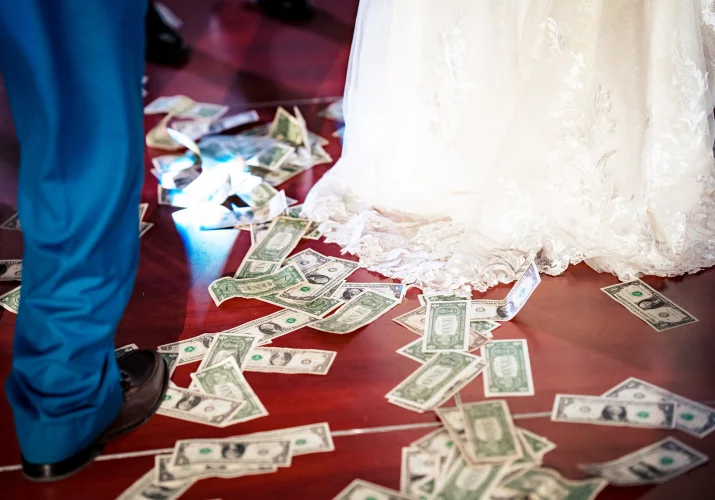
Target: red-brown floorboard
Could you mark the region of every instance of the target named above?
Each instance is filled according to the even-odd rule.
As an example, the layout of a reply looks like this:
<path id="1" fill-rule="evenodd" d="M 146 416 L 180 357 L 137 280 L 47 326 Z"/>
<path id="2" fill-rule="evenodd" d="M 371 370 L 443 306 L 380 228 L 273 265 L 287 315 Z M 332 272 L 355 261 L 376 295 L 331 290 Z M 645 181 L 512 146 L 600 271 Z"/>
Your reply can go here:
<path id="1" fill-rule="evenodd" d="M 582 263 L 556 278 L 546 277 L 518 318 L 493 332 L 496 338 L 528 338 L 536 396 L 507 399 L 514 414 L 550 411 L 556 393 L 599 394 L 629 376 L 639 377 L 699 401 L 715 401 L 715 316 L 712 312 L 715 270 L 675 279 L 646 278 L 647 282 L 698 317 L 698 323 L 659 334 L 603 294 L 599 288 L 618 282 L 612 275 L 598 274 Z M 341 95 L 357 3 L 316 0 L 319 15 L 306 26 L 287 26 L 262 17 L 242 0 L 166 1 L 185 22 L 182 32 L 195 51 L 191 62 L 181 70 L 149 66 L 148 102 L 159 95 L 186 94 L 199 101 L 229 104 L 234 111 L 252 108 L 251 104 Z M 170 448 L 177 439 L 226 436 L 326 421 L 334 431 L 435 421 L 434 414 L 416 414 L 389 404 L 382 397 L 419 365 L 393 352 L 417 337 L 390 320 L 418 306 L 417 290 L 411 290 L 402 304 L 382 318 L 354 334 L 341 336 L 303 329 L 276 340 L 275 346 L 321 348 L 339 352 L 327 377 L 249 373 L 245 374 L 271 415 L 222 430 L 158 416 L 136 432 L 107 446 L 106 454 Z M 250 244 L 249 233 L 232 230 L 202 232 L 174 221 L 172 207 L 156 206 L 156 181 L 148 172 L 150 158 L 163 152 L 148 149 L 143 200 L 151 203 L 146 219 L 156 225 L 142 238 L 142 255 L 134 292 L 117 334 L 116 345 L 132 343 L 148 348 L 203 333 L 223 330 L 274 312 L 278 308 L 255 300 L 231 300 L 217 309 L 207 293 L 207 285 L 218 277 L 234 273 Z M 295 458 L 293 466 L 271 475 L 197 482 L 184 496 L 188 499 L 269 499 L 296 498 L 329 499 L 356 477 L 398 489 L 400 449 L 430 429 L 415 429 L 335 438 L 336 452 Z M 545 464 L 561 470 L 567 477 L 581 478 L 575 464 L 609 460 L 671 435 L 709 455 L 715 457 L 715 435 L 700 440 L 676 431 L 669 432 L 555 423 L 540 417 L 517 420 L 517 424 L 548 437 L 559 446 L 545 458 Z M 19 472 L 1 472 L 2 498 L 53 499 L 113 499 L 154 464 L 152 456 L 97 462 L 75 477 L 59 483 L 39 485 L 24 481 Z M 715 465 L 709 464 L 657 488 L 607 488 L 600 498 L 613 499 L 711 498 L 715 480 Z M 15 212 L 19 150 L 3 88 L 0 103 L 0 221 Z M 0 401 L 0 467 L 20 463 L 9 405 L 3 392 Z M 14 315 L 0 309 L 0 378 L 5 379 L 10 371 Z M 282 185 L 288 195 L 301 200 L 329 167 L 320 165 Z M 301 105 L 311 129 L 328 138 L 337 126 L 315 115 L 324 104 Z M 0 231 L 0 258 L 19 258 L 22 254 L 21 233 Z M 296 250 L 310 247 L 328 255 L 340 256 L 338 246 L 306 240 Z M 466 402 L 484 398 L 480 378 L 460 394 Z M 187 385 L 196 364 L 179 367 L 173 381 Z M 360 269 L 350 281 L 386 281 L 377 274 Z M 488 298 L 503 298 L 510 286 L 501 285 L 483 295 Z M 338 159 L 340 144 L 333 138 L 327 150 Z M 271 117 L 274 107 L 257 107 L 264 121 Z M 145 127 L 152 127 L 159 118 L 147 117 Z M 1 283 L 0 295 L 16 285 Z"/>

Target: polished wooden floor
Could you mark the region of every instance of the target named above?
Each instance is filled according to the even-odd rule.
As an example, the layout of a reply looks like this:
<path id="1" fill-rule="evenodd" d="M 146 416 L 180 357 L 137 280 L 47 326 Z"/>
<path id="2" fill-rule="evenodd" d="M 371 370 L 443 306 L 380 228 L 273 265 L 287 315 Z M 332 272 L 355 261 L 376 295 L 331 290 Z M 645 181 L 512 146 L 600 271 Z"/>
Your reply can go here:
<path id="1" fill-rule="evenodd" d="M 298 457 L 292 467 L 271 475 L 226 480 L 214 479 L 197 482 L 182 499 L 330 499 L 355 477 L 398 489 L 400 448 L 429 431 L 434 414 L 417 414 L 386 403 L 384 394 L 417 367 L 414 362 L 393 352 L 416 337 L 390 319 L 419 306 L 414 289 L 393 312 L 354 334 L 341 336 L 303 329 L 277 340 L 276 346 L 330 349 L 339 353 L 327 377 L 250 373 L 246 376 L 271 416 L 221 430 L 158 416 L 136 432 L 107 446 L 106 457 L 71 479 L 48 485 L 29 484 L 13 466 L 20 461 L 11 412 L 4 395 L 0 396 L 0 499 L 113 499 L 153 465 L 153 454 L 184 438 L 225 436 L 325 421 L 336 431 L 407 425 L 382 432 L 337 432 L 334 453 Z M 696 400 L 715 403 L 715 316 L 713 309 L 715 270 L 675 279 L 645 279 L 650 284 L 699 318 L 700 322 L 659 334 L 653 331 L 598 290 L 618 281 L 580 264 L 557 278 L 547 277 L 516 319 L 495 331 L 496 338 L 528 338 L 536 390 L 536 396 L 508 400 L 521 426 L 548 437 L 559 446 L 544 461 L 570 478 L 582 477 L 575 464 L 610 460 L 671 435 L 715 458 L 715 435 L 699 440 L 683 433 L 552 423 L 547 416 L 556 393 L 599 394 L 629 376 L 639 377 Z M 309 25 L 287 26 L 260 16 L 242 0 L 165 0 L 185 22 L 182 32 L 196 50 L 190 63 L 180 71 L 149 66 L 148 100 L 161 95 L 186 94 L 200 101 L 230 104 L 232 111 L 257 108 L 267 120 L 276 102 L 291 102 L 341 95 L 358 1 L 315 0 L 319 13 Z M 278 308 L 253 300 L 231 300 L 217 309 L 207 293 L 207 285 L 218 277 L 234 273 L 249 246 L 249 233 L 232 230 L 200 232 L 175 224 L 170 207 L 156 206 L 156 181 L 148 173 L 149 159 L 159 152 L 147 151 L 147 173 L 142 200 L 150 203 L 147 219 L 156 225 L 142 240 L 142 257 L 133 296 L 116 336 L 117 346 L 132 342 L 147 348 L 203 333 L 223 330 L 273 312 Z M 715 499 L 715 462 L 656 488 L 607 488 L 599 499 Z M 19 152 L 3 90 L 0 99 L 0 221 L 15 211 Z M 0 379 L 10 372 L 14 315 L 0 309 Z M 320 165 L 283 185 L 288 195 L 301 200 L 327 167 Z M 0 258 L 19 258 L 22 254 L 21 233 L 0 231 Z M 336 125 L 315 116 L 323 104 L 302 104 L 311 129 L 329 138 Z M 339 247 L 311 241 L 300 244 L 298 251 L 309 246 L 328 255 L 339 256 Z M 462 391 L 464 401 L 480 400 L 484 394 L 479 380 Z M 173 380 L 185 387 L 196 364 L 179 368 Z M 382 277 L 361 269 L 350 280 L 381 281 Z M 502 298 L 509 287 L 503 285 L 483 295 L 488 298 Z M 336 158 L 340 156 L 340 144 L 332 138 L 327 150 Z M 0 295 L 15 285 L 0 283 Z"/>

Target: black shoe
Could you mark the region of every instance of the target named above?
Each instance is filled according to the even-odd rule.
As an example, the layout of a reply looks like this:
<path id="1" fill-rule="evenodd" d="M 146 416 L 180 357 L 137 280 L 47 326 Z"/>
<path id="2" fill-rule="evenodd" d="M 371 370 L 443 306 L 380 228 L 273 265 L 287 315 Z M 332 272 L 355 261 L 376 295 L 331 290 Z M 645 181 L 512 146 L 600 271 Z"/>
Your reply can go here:
<path id="1" fill-rule="evenodd" d="M 313 15 L 313 9 L 306 0 L 257 0 L 256 3 L 263 13 L 268 16 L 284 21 L 308 21 Z"/>
<path id="2" fill-rule="evenodd" d="M 101 453 L 107 441 L 123 435 L 141 426 L 155 414 L 161 403 L 169 381 L 169 373 L 165 362 L 157 352 L 149 350 L 134 350 L 117 359 L 122 376 L 121 382 L 124 395 L 124 403 L 115 419 L 89 446 L 72 456 L 59 462 L 48 464 L 34 464 L 22 459 L 23 475 L 30 480 L 37 482 L 47 482 L 59 480 L 70 476 L 87 466 Z"/>
<path id="3" fill-rule="evenodd" d="M 180 35 L 164 22 L 152 3 L 150 1 L 145 20 L 146 36 L 146 60 L 153 63 L 177 67 L 186 63 L 190 59 L 191 49 L 184 42 Z"/>

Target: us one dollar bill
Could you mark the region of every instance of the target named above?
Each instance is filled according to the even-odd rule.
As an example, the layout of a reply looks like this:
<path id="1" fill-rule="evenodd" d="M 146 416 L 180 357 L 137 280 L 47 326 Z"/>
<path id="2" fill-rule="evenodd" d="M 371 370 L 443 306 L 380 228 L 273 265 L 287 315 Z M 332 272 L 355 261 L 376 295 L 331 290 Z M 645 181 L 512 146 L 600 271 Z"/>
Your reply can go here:
<path id="1" fill-rule="evenodd" d="M 523 454 L 514 423 L 506 401 L 502 400 L 495 400 L 468 404 L 459 406 L 462 416 L 468 445 L 473 452 L 463 458 L 468 459 L 477 459 L 475 465 L 482 463 L 500 463 L 521 458 Z"/>
<path id="2" fill-rule="evenodd" d="M 310 324 L 311 328 L 331 333 L 344 334 L 352 332 L 374 321 L 399 303 L 397 300 L 368 290 L 362 293 L 328 318 Z"/>
<path id="3" fill-rule="evenodd" d="M 323 255 L 311 249 L 306 249 L 284 260 L 284 264 L 288 265 L 292 264 L 298 267 L 304 275 L 309 273 L 327 263 L 330 262 L 331 258 Z"/>
<path id="4" fill-rule="evenodd" d="M 381 283 L 343 283 L 330 292 L 329 297 L 339 299 L 348 302 L 364 291 L 368 290 L 388 296 L 400 301 L 402 300 L 405 289 L 405 284 Z"/>
<path id="5" fill-rule="evenodd" d="M 444 427 L 441 427 L 410 443 L 410 447 L 416 447 L 428 452 L 437 454 L 442 457 L 447 457 L 455 447 L 453 439 Z"/>
<path id="6" fill-rule="evenodd" d="M 139 350 L 137 345 L 132 343 L 115 349 L 115 356 L 118 358 L 127 353 L 135 350 Z"/>
<path id="7" fill-rule="evenodd" d="M 256 347 L 252 352 L 245 365 L 245 371 L 296 374 L 305 374 L 326 375 L 336 356 L 337 352 L 311 349 Z"/>
<path id="8" fill-rule="evenodd" d="M 256 439 L 287 440 L 292 441 L 292 456 L 297 456 L 316 453 L 330 452 L 335 450 L 329 426 L 327 422 L 323 422 L 315 424 L 281 429 L 264 432 L 254 433 L 234 438 L 238 440 L 245 439 Z"/>
<path id="9" fill-rule="evenodd" d="M 448 352 L 450 353 L 440 353 L 419 368 L 386 395 L 387 400 L 394 400 L 416 408 L 428 409 L 441 400 L 444 395 L 454 384 L 457 380 L 474 371 L 477 366 L 483 366 L 483 361 L 479 357 L 464 353 Z"/>
<path id="10" fill-rule="evenodd" d="M 0 306 L 9 311 L 16 314 L 18 313 L 20 304 L 20 292 L 21 286 L 16 287 L 18 288 L 13 289 L 6 293 L 0 296 Z"/>
<path id="11" fill-rule="evenodd" d="M 218 439 L 214 440 L 202 439 L 191 439 L 189 440 L 180 440 L 176 442 L 169 468 L 187 465 L 191 466 L 217 464 L 257 464 L 274 465 L 279 467 L 290 466 L 292 455 L 292 442 L 288 440 L 271 439 L 251 441 L 240 441 L 229 439 Z"/>
<path id="12" fill-rule="evenodd" d="M 594 479 L 578 481 L 574 481 L 563 478 L 557 471 L 546 468 L 524 470 L 502 483 L 501 487 L 527 495 L 529 499 L 540 500 L 551 500 L 556 497 L 567 499 L 592 500 L 608 485 L 607 481 L 600 479 Z"/>
<path id="13" fill-rule="evenodd" d="M 467 436 L 462 411 L 457 407 L 451 407 L 449 408 L 437 408 L 435 412 L 452 439 L 452 442 L 459 451 L 459 453 L 469 464 L 477 464 L 478 462 L 474 449 L 470 445 Z"/>
<path id="14" fill-rule="evenodd" d="M 168 388 L 157 414 L 217 427 L 224 427 L 230 424 L 232 416 L 245 404 L 244 402 L 180 388 Z"/>
<path id="15" fill-rule="evenodd" d="M 329 262 L 305 275 L 307 283 L 300 284 L 279 294 L 280 299 L 296 301 L 310 302 L 326 294 L 331 288 L 340 283 L 351 274 L 359 267 L 358 263 L 342 259 L 332 259 Z"/>
<path id="16" fill-rule="evenodd" d="M 200 371 L 191 374 L 191 378 L 201 392 L 244 402 L 242 406 L 230 419 L 230 424 L 238 423 L 269 415 L 267 411 L 244 377 L 234 359 L 230 357 L 217 364 Z"/>
<path id="17" fill-rule="evenodd" d="M 413 500 L 412 497 L 404 495 L 400 492 L 393 490 L 359 479 L 355 479 L 345 488 L 336 495 L 332 500 Z"/>
<path id="18" fill-rule="evenodd" d="M 258 298 L 259 300 L 288 309 L 308 315 L 317 320 L 322 318 L 335 309 L 344 303 L 340 300 L 321 297 L 310 302 L 294 301 L 281 298 L 276 294 L 267 295 Z"/>
<path id="19" fill-rule="evenodd" d="M 304 142 L 304 127 L 297 118 L 293 116 L 286 110 L 282 107 L 278 107 L 272 123 L 268 131 L 268 136 L 291 145 L 293 147 L 301 146 Z"/>
<path id="20" fill-rule="evenodd" d="M 258 153 L 246 161 L 247 165 L 271 171 L 278 169 L 278 168 L 292 159 L 295 155 L 295 150 L 292 146 L 278 142 L 276 142 L 267 146 Z"/>
<path id="21" fill-rule="evenodd" d="M 675 422 L 676 428 L 697 437 L 702 438 L 715 430 L 715 409 L 701 404 L 639 379 L 632 377 L 605 392 L 602 397 L 616 398 L 625 400 L 662 402 L 675 404 Z"/>
<path id="22" fill-rule="evenodd" d="M 197 103 L 190 98 L 183 95 L 177 95 L 173 96 L 163 96 L 159 97 L 153 101 L 144 108 L 144 115 L 157 114 L 163 114 L 168 113 L 175 114 L 179 114 L 189 109 Z"/>
<path id="23" fill-rule="evenodd" d="M 667 403 L 636 401 L 626 401 L 615 398 L 607 398 L 595 396 L 567 395 L 557 394 L 551 416 L 552 421 L 633 427 L 671 429 L 675 427 L 675 404 Z"/>
<path id="24" fill-rule="evenodd" d="M 534 262 L 531 262 L 504 300 L 493 300 L 479 299 L 471 301 L 471 320 L 510 321 L 524 306 L 527 301 L 541 281 L 538 270 Z"/>
<path id="25" fill-rule="evenodd" d="M 504 474 L 506 466 L 503 464 L 475 466 L 470 467 L 463 459 L 459 459 L 455 465 L 451 470 L 444 484 L 434 498 L 440 500 L 490 498 L 490 492 L 498 485 Z"/>
<path id="26" fill-rule="evenodd" d="M 426 306 L 421 307 L 392 319 L 392 320 L 416 334 L 422 336 L 426 325 Z"/>
<path id="27" fill-rule="evenodd" d="M 288 217 L 277 217 L 273 221 L 266 235 L 260 243 L 251 249 L 245 259 L 268 262 L 281 263 L 290 254 L 300 241 L 311 222 L 306 219 L 300 219 Z"/>
<path id="28" fill-rule="evenodd" d="M 259 178 L 254 176 L 250 176 L 246 180 L 235 187 L 234 192 L 239 198 L 251 208 L 255 209 L 266 206 L 278 193 L 276 189 Z M 257 157 L 263 157 L 261 152 Z"/>
<path id="29" fill-rule="evenodd" d="M 440 472 L 440 456 L 436 454 L 428 452 L 420 448 L 404 447 L 402 449 L 400 480 L 400 491 L 419 498 L 420 494 L 428 494 L 433 492 L 435 484 Z"/>
<path id="30" fill-rule="evenodd" d="M 695 317 L 640 280 L 633 281 L 610 286 L 600 289 L 658 332 L 699 321 Z"/>
<path id="31" fill-rule="evenodd" d="M 253 246 L 261 242 L 268 233 L 270 226 L 269 221 L 264 223 L 255 223 L 250 226 L 251 245 Z M 277 264 L 272 263 L 273 265 Z"/>
<path id="32" fill-rule="evenodd" d="M 524 338 L 513 340 L 494 340 L 483 347 L 482 354 L 487 364 L 484 374 L 484 391 L 485 397 L 505 396 L 533 396 L 535 393 L 527 342 Z"/>
<path id="33" fill-rule="evenodd" d="M 421 337 L 397 350 L 396 352 L 402 355 L 420 363 L 424 364 L 436 355 L 438 353 L 428 353 L 423 350 L 423 341 Z"/>
<path id="34" fill-rule="evenodd" d="M 160 354 L 167 353 L 178 353 L 179 357 L 177 361 L 179 365 L 190 363 L 201 360 L 213 342 L 213 334 L 209 333 L 205 333 L 196 337 L 158 346 L 157 350 Z"/>
<path id="35" fill-rule="evenodd" d="M 610 484 L 622 486 L 653 484 L 665 482 L 707 462 L 710 458 L 672 437 L 668 437 L 658 442 L 612 461 L 577 466 L 583 471 L 590 475 L 599 476 L 607 480 Z"/>
<path id="36" fill-rule="evenodd" d="M 292 287 L 300 283 L 304 282 L 305 278 L 299 270 L 294 266 L 286 266 L 274 274 L 262 276 L 255 278 L 243 279 L 239 280 L 228 277 L 219 278 L 209 285 L 209 293 L 217 306 L 229 299 L 236 298 L 258 298 L 268 295 L 275 294 Z"/>
<path id="37" fill-rule="evenodd" d="M 162 500 L 176 500 L 188 490 L 195 481 L 191 479 L 183 481 L 174 481 L 170 483 L 158 484 L 155 479 L 155 470 L 152 469 L 146 473 L 119 496 L 116 500 L 135 500 L 144 498 L 148 499 L 153 498 L 158 498 Z"/>
<path id="38" fill-rule="evenodd" d="M 468 349 L 470 326 L 469 321 L 470 305 L 468 299 L 456 300 L 432 300 L 428 299 L 426 309 L 426 325 L 423 337 L 423 351 L 428 352 L 464 352 Z"/>
<path id="39" fill-rule="evenodd" d="M 0 229 L 8 230 L 21 231 L 21 227 L 19 218 L 19 214 L 17 212 L 6 220 L 0 225 Z"/>
<path id="40" fill-rule="evenodd" d="M 526 429 L 517 427 L 517 432 L 525 449 L 533 456 L 542 457 L 547 453 L 555 449 L 557 445 L 544 437 L 536 434 Z"/>
<path id="41" fill-rule="evenodd" d="M 272 262 L 268 262 L 248 260 L 243 260 L 233 277 L 234 279 L 243 280 L 261 277 L 274 274 L 280 268 L 280 264 Z"/>
<path id="42" fill-rule="evenodd" d="M 166 454 L 164 455 L 155 455 L 154 479 L 154 483 L 162 487 L 172 487 L 176 486 L 180 483 L 215 477 L 222 478 L 232 478 L 277 472 L 278 466 L 258 464 L 220 464 L 190 465 L 170 467 L 172 454 Z M 150 495 L 146 498 L 153 498 Z"/>
<path id="43" fill-rule="evenodd" d="M 181 354 L 177 352 L 161 352 L 160 355 L 166 364 L 169 374 L 169 379 L 173 374 L 174 370 L 178 364 L 178 360 Z"/>
<path id="44" fill-rule="evenodd" d="M 22 271 L 22 260 L 0 260 L 0 281 L 21 281 Z"/>
<path id="45" fill-rule="evenodd" d="M 200 371 L 204 369 L 217 364 L 230 357 L 234 359 L 241 370 L 244 366 L 246 359 L 256 344 L 258 338 L 252 335 L 242 334 L 234 334 L 222 332 L 214 334 L 212 343 L 205 355 L 197 371 Z"/>
<path id="46" fill-rule="evenodd" d="M 292 332 L 305 326 L 315 321 L 314 317 L 301 312 L 286 309 L 235 327 L 226 331 L 225 333 L 238 333 L 250 335 L 257 337 L 257 346 L 268 344 L 274 339 Z"/>

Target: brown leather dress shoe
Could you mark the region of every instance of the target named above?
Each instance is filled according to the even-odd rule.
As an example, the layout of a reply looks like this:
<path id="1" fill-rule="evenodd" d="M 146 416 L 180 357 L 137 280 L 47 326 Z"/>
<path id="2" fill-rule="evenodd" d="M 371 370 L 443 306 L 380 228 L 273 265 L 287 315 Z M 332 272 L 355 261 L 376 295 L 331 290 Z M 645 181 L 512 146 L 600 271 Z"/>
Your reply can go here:
<path id="1" fill-rule="evenodd" d="M 155 414 L 161 403 L 169 381 L 169 373 L 165 362 L 157 352 L 150 350 L 136 350 L 126 353 L 117 359 L 122 378 L 121 382 L 124 395 L 124 403 L 114 421 L 87 447 L 67 459 L 51 464 L 35 464 L 22 460 L 24 476 L 32 481 L 43 482 L 55 481 L 72 475 L 91 463 L 101 452 L 107 441 L 123 435 L 141 426 Z"/>

